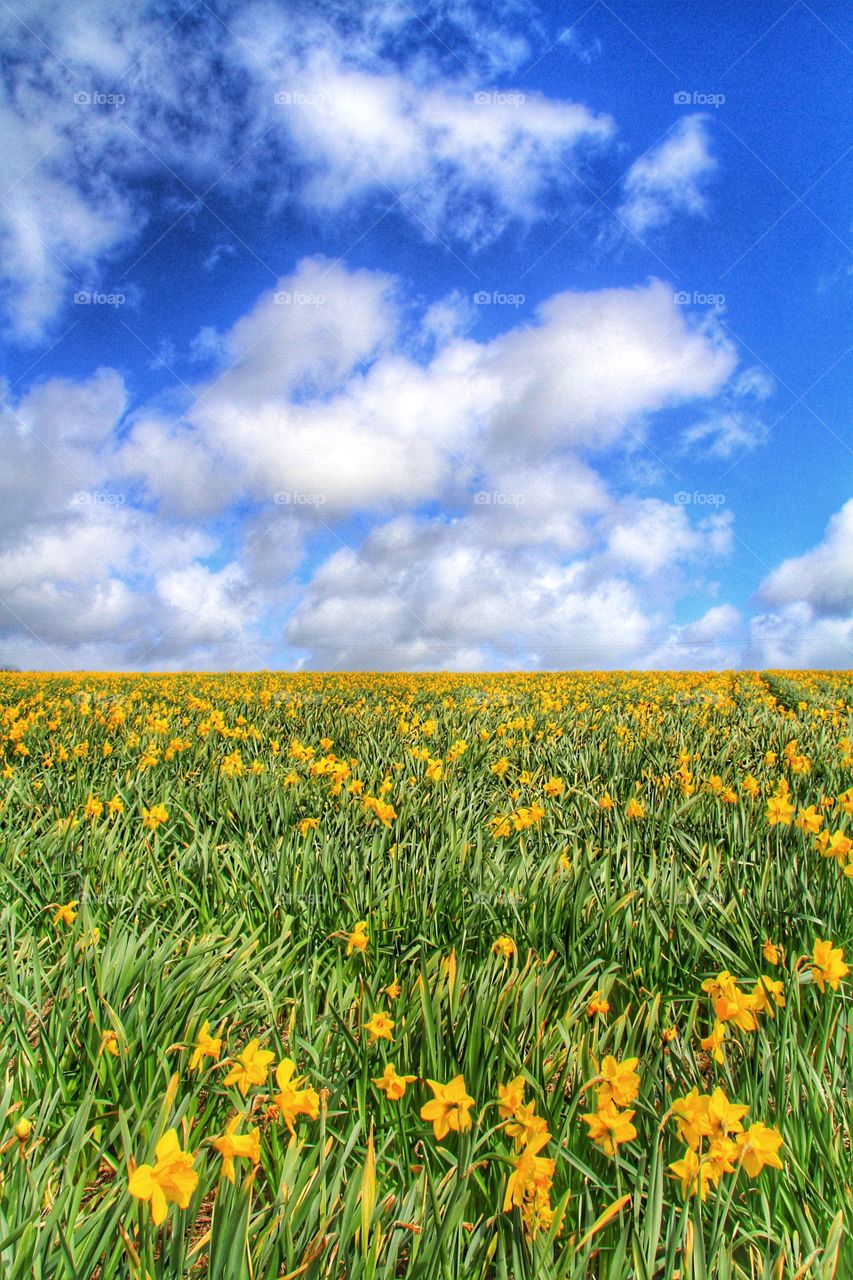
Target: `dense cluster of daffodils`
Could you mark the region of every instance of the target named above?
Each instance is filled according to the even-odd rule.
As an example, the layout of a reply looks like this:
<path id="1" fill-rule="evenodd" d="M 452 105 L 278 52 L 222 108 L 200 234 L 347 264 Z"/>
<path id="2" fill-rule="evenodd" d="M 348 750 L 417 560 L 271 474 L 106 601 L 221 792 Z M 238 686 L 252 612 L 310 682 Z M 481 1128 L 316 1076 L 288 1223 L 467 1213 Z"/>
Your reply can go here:
<path id="1" fill-rule="evenodd" d="M 722 1088 L 716 1087 L 711 1095 L 702 1094 L 695 1088 L 672 1104 L 672 1115 L 679 1138 L 686 1143 L 686 1150 L 680 1159 L 671 1163 L 669 1168 L 679 1181 L 684 1196 L 700 1195 L 704 1202 L 712 1188 L 717 1186 L 724 1174 L 734 1174 L 742 1166 L 749 1177 L 757 1177 L 765 1166 L 781 1170 L 784 1166 L 779 1154 L 783 1138 L 777 1127 L 769 1128 L 760 1122 L 754 1122 L 745 1131 L 742 1122 L 749 1106 L 730 1102 Z"/>

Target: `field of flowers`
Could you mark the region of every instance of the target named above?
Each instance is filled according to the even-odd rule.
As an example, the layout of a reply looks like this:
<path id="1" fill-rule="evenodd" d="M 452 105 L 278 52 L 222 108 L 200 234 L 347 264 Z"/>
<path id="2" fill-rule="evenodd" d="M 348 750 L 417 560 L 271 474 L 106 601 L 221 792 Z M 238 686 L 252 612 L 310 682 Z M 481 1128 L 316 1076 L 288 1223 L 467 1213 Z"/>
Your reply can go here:
<path id="1" fill-rule="evenodd" d="M 17 1277 L 431 1278 L 853 1277 L 851 976 L 845 961 L 853 944 L 853 676 L 849 673 L 716 674 L 0 676 L 0 851 L 3 960 L 0 1132 L 0 1276 Z"/>

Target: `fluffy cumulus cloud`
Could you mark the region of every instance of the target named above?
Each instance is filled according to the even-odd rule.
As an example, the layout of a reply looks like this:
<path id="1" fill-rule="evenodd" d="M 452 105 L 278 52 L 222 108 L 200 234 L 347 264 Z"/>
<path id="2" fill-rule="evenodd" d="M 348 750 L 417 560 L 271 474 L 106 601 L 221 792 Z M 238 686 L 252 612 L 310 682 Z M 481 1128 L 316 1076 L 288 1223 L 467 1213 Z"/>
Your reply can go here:
<path id="1" fill-rule="evenodd" d="M 770 606 L 785 606 L 803 601 L 821 615 L 841 617 L 853 611 L 853 499 L 830 519 L 823 540 L 804 555 L 785 560 L 765 580 L 760 589 L 760 597 Z"/>
<path id="2" fill-rule="evenodd" d="M 315 575 L 286 629 L 289 643 L 307 652 L 310 665 L 348 668 L 585 667 L 632 665 L 641 660 L 660 626 L 673 578 L 683 564 L 716 552 L 714 531 L 690 531 L 681 510 L 676 509 L 668 552 L 653 563 L 642 559 L 638 578 L 636 550 L 660 514 L 652 502 L 652 511 L 614 512 L 622 544 L 620 552 L 596 554 L 602 533 L 590 528 L 584 539 L 592 554 L 564 557 L 545 547 L 523 519 L 515 541 L 501 543 L 491 535 L 495 522 L 478 514 L 452 520 L 403 517 L 379 526 L 357 551 L 347 547 L 334 552 Z M 546 522 L 554 513 L 540 510 L 538 515 Z M 618 511 L 619 503 L 611 499 L 605 505 Z M 513 519 L 525 509 L 516 503 Z"/>
<path id="3" fill-rule="evenodd" d="M 16 398 L 8 386 L 2 388 L 3 402 L 0 408 L 4 464 L 0 471 L 0 524 L 6 536 L 35 520 L 64 517 L 71 505 L 86 506 L 88 494 L 102 483 L 106 473 L 112 435 L 129 402 L 123 380 L 114 370 L 102 369 L 82 382 L 58 378 L 36 385 L 26 394 Z"/>
<path id="4" fill-rule="evenodd" d="M 632 289 L 554 295 L 533 320 L 481 342 L 449 325 L 425 356 L 422 332 L 404 328 L 407 311 L 399 283 L 377 273 L 357 272 L 314 258 L 281 281 L 215 343 L 224 363 L 200 384 L 180 420 L 141 412 L 113 458 L 114 468 L 140 487 L 147 503 L 180 519 L 217 518 L 235 504 L 251 502 L 255 511 L 237 582 L 214 583 L 197 572 L 173 580 L 199 589 L 200 619 L 250 597 L 258 576 L 288 604 L 286 639 L 298 661 L 320 666 L 593 665 L 635 661 L 647 646 L 684 573 L 728 554 L 731 534 L 727 515 L 694 520 L 672 502 L 616 496 L 594 464 L 597 454 L 641 441 L 653 411 L 712 396 L 732 377 L 737 355 L 711 324 L 691 320 L 659 281 Z M 294 593 L 286 581 L 312 537 L 331 538 L 334 549 L 312 574 L 303 593 Z M 354 538 L 349 521 L 369 512 L 377 522 L 372 532 Z M 435 306 L 424 322 L 434 327 Z"/>
<path id="5" fill-rule="evenodd" d="M 209 575 L 199 559 L 214 552 L 217 542 L 199 526 L 170 521 L 159 513 L 139 506 L 116 472 L 114 439 L 129 399 L 122 379 L 115 371 L 103 369 L 84 381 L 52 378 L 17 398 L 7 389 L 0 422 L 4 466 L 0 472 L 0 642 L 5 663 L 43 666 L 124 666 L 144 663 L 202 661 L 205 654 L 226 652 L 223 642 L 241 628 L 240 570 Z M 232 624 L 225 623 L 225 604 L 231 600 Z"/>
<path id="6" fill-rule="evenodd" d="M 220 341 L 226 366 L 200 387 L 179 423 L 141 414 L 121 452 L 122 465 L 158 500 L 209 513 L 248 493 L 257 500 L 279 499 L 327 519 L 365 509 L 384 511 L 461 497 L 476 480 L 484 492 L 512 490 L 516 467 L 527 483 L 549 488 L 549 461 L 568 451 L 596 453 L 642 434 L 645 414 L 713 394 L 727 380 L 736 363 L 735 349 L 707 324 L 693 324 L 674 303 L 671 289 L 657 281 L 641 288 L 557 294 L 541 306 L 533 324 L 519 325 L 488 341 L 453 334 L 426 359 L 416 357 L 420 342 L 393 341 L 403 322 L 393 303 L 394 283 L 385 277 L 312 258 L 267 293 Z"/>
<path id="7" fill-rule="evenodd" d="M 752 620 L 751 645 L 756 661 L 762 665 L 783 668 L 808 667 L 853 668 L 853 499 L 830 519 L 822 541 L 802 555 L 785 560 L 765 578 L 759 589 L 758 600 L 766 608 Z"/>
<path id="8" fill-rule="evenodd" d="M 109 666 L 267 661 L 283 637 L 293 661 L 316 666 L 607 665 L 639 661 L 657 637 L 679 588 L 729 553 L 729 517 L 694 517 L 670 502 L 616 493 L 597 462 L 606 452 L 641 449 L 655 411 L 712 397 L 733 379 L 737 353 L 712 325 L 675 306 L 671 289 L 655 280 L 638 288 L 555 294 L 529 322 L 480 341 L 459 328 L 459 298 L 428 306 L 418 327 L 399 280 L 310 257 L 207 345 L 217 359 L 179 414 L 160 403 L 130 410 L 120 375 L 103 369 L 81 384 L 52 379 L 9 406 L 3 427 L 9 459 L 8 531 L 0 568 L 5 633 L 13 660 L 49 643 L 67 663 L 98 655 Z"/>
<path id="9" fill-rule="evenodd" d="M 736 669 L 744 664 L 743 620 L 740 611 L 730 604 L 714 605 L 692 623 L 669 626 L 661 642 L 647 650 L 638 664 L 649 669 Z"/>
<path id="10" fill-rule="evenodd" d="M 333 554 L 318 571 L 287 629 L 288 642 L 307 653 L 309 664 L 317 667 L 443 669 L 533 666 L 547 667 L 617 665 L 631 662 L 642 649 L 652 626 L 640 596 L 628 580 L 615 576 L 587 574 L 582 562 L 565 564 L 529 545 L 511 551 L 489 545 L 474 521 L 418 521 L 406 516 L 380 526 L 356 552 L 346 547 Z"/>

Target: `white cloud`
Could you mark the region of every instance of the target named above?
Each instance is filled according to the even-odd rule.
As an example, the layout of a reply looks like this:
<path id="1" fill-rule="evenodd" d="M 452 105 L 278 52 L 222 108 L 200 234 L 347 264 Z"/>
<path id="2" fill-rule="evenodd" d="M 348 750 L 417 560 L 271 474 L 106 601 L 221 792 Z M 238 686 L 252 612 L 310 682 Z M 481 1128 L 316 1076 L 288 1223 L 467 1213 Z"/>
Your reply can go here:
<path id="1" fill-rule="evenodd" d="M 351 69 L 319 50 L 284 72 L 283 83 L 291 101 L 278 106 L 281 124 L 308 165 L 303 198 L 320 209 L 337 209 L 370 193 L 392 194 L 403 211 L 423 220 L 425 233 L 453 234 L 477 247 L 495 238 L 509 221 L 535 222 L 543 215 L 543 197 L 555 184 L 561 188 L 575 184 L 565 161 L 579 148 L 607 144 L 614 132 L 613 122 L 576 103 L 548 100 L 539 94 L 494 90 L 475 90 L 470 78 L 453 87 L 428 87 L 402 74 Z"/>
<path id="2" fill-rule="evenodd" d="M 580 35 L 576 26 L 571 26 L 564 29 L 558 36 L 558 43 L 568 50 L 581 61 L 588 64 L 594 61 L 601 56 L 603 47 L 600 39 L 595 37 L 586 42 Z"/>
<path id="3" fill-rule="evenodd" d="M 479 665 L 502 667 L 602 667 L 642 662 L 664 620 L 655 601 L 665 600 L 680 564 L 726 554 L 715 529 L 690 530 L 683 509 L 619 501 L 606 495 L 601 485 L 583 472 L 573 488 L 540 490 L 536 504 L 518 500 L 522 493 L 505 494 L 516 501 L 505 505 L 493 501 L 475 504 L 468 515 L 457 519 L 401 517 L 373 529 L 362 546 L 335 551 L 317 570 L 286 629 L 287 642 L 306 651 L 308 666 L 353 668 L 460 667 L 463 655 L 480 654 Z M 642 555 L 640 548 L 654 542 L 654 554 Z M 726 622 L 725 611 L 719 610 L 717 624 Z M 608 520 L 611 525 L 610 546 L 606 541 Z"/>
<path id="4" fill-rule="evenodd" d="M 637 289 L 557 294 L 528 322 L 482 342 L 459 332 L 465 301 L 448 299 L 444 314 L 428 307 L 423 332 L 415 326 L 398 280 L 308 258 L 208 347 L 219 356 L 180 419 L 161 404 L 142 409 L 116 444 L 115 428 L 126 410 L 126 389 L 115 371 L 103 370 L 82 384 L 54 378 L 11 407 L 4 422 L 9 468 L 8 534 L 0 563 L 0 591 L 6 592 L 5 646 L 33 634 L 73 655 L 102 651 L 113 664 L 242 663 L 248 651 L 268 659 L 271 631 L 291 612 L 287 639 L 309 662 L 381 665 L 562 664 L 602 665 L 639 660 L 653 643 L 688 568 L 693 582 L 707 561 L 729 551 L 729 516 L 691 522 L 685 509 L 652 499 L 616 496 L 592 464 L 596 454 L 619 446 L 635 448 L 655 410 L 718 393 L 736 368 L 735 352 L 708 324 L 696 324 L 658 281 Z M 359 551 L 328 555 L 305 589 L 293 577 L 314 537 L 332 538 L 350 516 L 381 518 Z"/>
<path id="5" fill-rule="evenodd" d="M 749 366 L 736 372 L 723 392 L 700 419 L 685 429 L 681 437 L 681 447 L 684 452 L 693 452 L 710 457 L 727 459 L 735 455 L 742 455 L 764 443 L 769 435 L 768 425 L 755 411 L 755 404 L 765 401 L 773 393 L 775 385 L 771 376 L 759 366 Z"/>
<path id="6" fill-rule="evenodd" d="M 682 437 L 682 445 L 686 450 L 697 446 L 699 451 L 713 457 L 727 459 L 737 454 L 743 454 L 765 442 L 768 435 L 767 425 L 754 415 L 735 410 L 721 408 L 686 429 Z"/>
<path id="7" fill-rule="evenodd" d="M 521 324 L 489 342 L 448 335 L 432 356 L 420 361 L 392 341 L 402 322 L 394 307 L 395 283 L 386 277 L 310 259 L 265 296 L 219 341 L 224 355 L 234 363 L 197 388 L 198 398 L 179 425 L 152 414 L 141 414 L 120 456 L 129 475 L 143 479 L 151 495 L 184 512 L 216 512 L 241 496 L 269 502 L 279 492 L 304 505 L 304 514 L 327 521 L 347 512 L 415 507 L 432 500 L 456 500 L 474 485 L 513 491 L 512 466 L 528 469 L 528 481 L 539 459 L 566 452 L 598 451 L 641 436 L 644 416 L 661 408 L 712 395 L 726 382 L 736 364 L 735 350 L 707 325 L 693 324 L 660 281 L 641 288 L 557 294 L 542 305 L 533 324 Z M 280 295 L 324 298 L 321 305 L 275 304 Z M 412 351 L 424 347 L 416 334 Z"/>
<path id="8" fill-rule="evenodd" d="M 778 611 L 759 615 L 752 620 L 749 653 L 753 665 L 763 668 L 790 669 L 806 668 L 847 669 L 853 668 L 853 617 L 823 617 L 804 602 L 797 602 Z"/>
<path id="9" fill-rule="evenodd" d="M 75 292 L 93 289 L 92 277 L 100 275 L 100 262 L 139 231 L 142 219 L 113 185 L 103 182 L 96 194 L 72 183 L 64 173 L 76 163 L 61 128 L 28 128 L 9 110 L 0 111 L 0 153 L 3 157 L 0 185 L 0 283 L 13 316 L 16 334 L 29 343 L 41 339 L 60 305 L 72 306 Z"/>
<path id="10" fill-rule="evenodd" d="M 613 501 L 602 478 L 576 456 L 549 457 L 547 464 L 491 457 L 477 482 L 482 486 L 465 500 L 465 514 L 476 519 L 477 538 L 482 544 L 501 551 L 537 545 L 549 554 L 572 555 L 589 550 L 594 545 L 601 520 L 612 509 Z"/>
<path id="11" fill-rule="evenodd" d="M 759 589 L 759 597 L 766 605 L 785 606 L 800 602 L 806 603 L 819 615 L 839 616 L 853 611 L 853 498 L 829 520 L 824 538 L 818 545 L 803 555 L 785 560 L 763 581 Z"/>
<path id="12" fill-rule="evenodd" d="M 707 118 L 700 113 L 684 117 L 663 140 L 635 162 L 624 179 L 624 199 L 618 214 L 635 234 L 640 235 L 667 224 L 677 212 L 699 216 L 707 210 L 703 186 L 718 164 L 709 151 Z"/>
<path id="13" fill-rule="evenodd" d="M 724 555 L 731 549 L 731 517 L 726 513 L 712 516 L 694 526 L 689 523 L 683 506 L 668 504 L 655 499 L 628 500 L 623 503 L 608 534 L 605 555 L 609 563 L 644 577 L 659 573 L 676 562 L 688 560 L 705 554 Z"/>
<path id="14" fill-rule="evenodd" d="M 274 290 L 266 294 L 222 337 L 222 355 L 227 368 L 214 389 L 219 400 L 258 407 L 285 394 L 304 399 L 331 393 L 361 363 L 370 360 L 394 338 L 398 315 L 392 304 L 393 281 L 384 273 L 356 270 L 318 258 L 303 259 L 294 272 Z"/>
<path id="15" fill-rule="evenodd" d="M 450 304 L 450 323 L 436 326 L 436 309 L 427 311 L 426 331 L 442 330 L 443 341 L 434 349 L 416 333 L 409 335 L 412 351 L 430 352 L 419 361 L 399 346 L 403 301 L 395 281 L 311 259 L 282 281 L 217 343 L 237 364 L 201 384 L 181 423 L 143 414 L 115 459 L 167 510 L 217 514 L 236 502 L 261 504 L 247 545 L 243 608 L 260 576 L 296 606 L 286 637 L 317 665 L 457 665 L 462 661 L 534 663 L 628 661 L 648 645 L 661 603 L 674 594 L 678 567 L 728 553 L 731 538 L 728 514 L 691 524 L 683 508 L 654 500 L 616 499 L 583 456 L 639 439 L 647 415 L 663 407 L 711 395 L 725 384 L 736 364 L 735 352 L 709 325 L 696 325 L 673 301 L 672 291 L 656 281 L 642 288 L 556 295 L 527 323 L 482 343 L 456 333 L 459 302 Z M 434 502 L 457 517 L 400 516 L 374 529 L 361 552 L 342 551 L 328 558 L 298 600 L 283 580 L 298 562 L 305 538 L 350 514 L 415 511 Z M 276 292 L 324 296 L 294 335 L 292 304 L 275 304 Z M 607 609 L 620 616 L 618 634 L 605 638 Z M 207 598 L 207 579 L 196 572 L 185 580 Z"/>
<path id="16" fill-rule="evenodd" d="M 477 15 L 439 4 L 430 16 L 437 32 L 449 26 L 469 57 L 445 66 L 446 44 L 411 38 L 425 30 L 421 15 L 376 4 L 353 10 L 302 13 L 254 3 L 216 16 L 206 5 L 171 23 L 153 3 L 123 13 L 108 4 L 34 0 L 23 23 L 7 6 L 0 14 L 0 32 L 9 60 L 0 95 L 0 288 L 16 338 L 39 342 L 75 291 L 106 287 L 106 265 L 143 232 L 148 217 L 144 184 L 172 173 L 187 210 L 195 196 L 215 186 L 244 198 L 246 191 L 262 192 L 271 212 L 294 200 L 325 211 L 349 208 L 376 192 L 389 199 L 419 234 L 453 236 L 473 246 L 494 238 L 510 220 L 534 221 L 546 214 L 544 195 L 574 184 L 563 161 L 582 147 L 606 145 L 615 128 L 611 120 L 580 105 L 528 93 L 519 104 L 474 102 L 481 74 L 509 70 L 526 56 L 526 42 L 501 30 L 501 10 Z M 236 247 L 229 237 L 207 255 L 207 269 Z M 274 102 L 276 91 L 292 93 L 291 105 Z"/>
<path id="17" fill-rule="evenodd" d="M 823 539 L 803 555 L 786 559 L 765 578 L 757 591 L 757 600 L 768 609 L 752 620 L 750 651 L 757 665 L 782 668 L 812 667 L 853 668 L 853 500 L 849 500 L 829 521 Z"/>
<path id="18" fill-rule="evenodd" d="M 680 633 L 683 642 L 693 644 L 703 644 L 730 636 L 738 630 L 742 621 L 740 612 L 728 603 L 711 608 L 697 621 L 682 628 Z"/>
<path id="19" fill-rule="evenodd" d="M 639 665 L 646 669 L 737 669 L 744 665 L 744 646 L 741 634 L 742 620 L 739 611 L 731 605 L 725 604 L 712 607 L 694 623 L 670 627 L 663 641 L 645 654 Z"/>
<path id="20" fill-rule="evenodd" d="M 308 652 L 308 666 L 397 669 L 401 667 L 458 669 L 470 664 L 487 667 L 616 665 L 633 660 L 647 639 L 651 625 L 631 584 L 614 577 L 586 584 L 581 563 L 565 567 L 536 549 L 505 550 L 480 541 L 470 522 L 421 521 L 406 516 L 377 528 L 358 552 L 347 549 L 334 553 L 318 570 L 285 633 L 289 643 Z"/>
<path id="21" fill-rule="evenodd" d="M 773 378 L 766 370 L 759 366 L 748 366 L 741 371 L 734 380 L 733 391 L 736 396 L 747 397 L 760 401 L 764 401 L 772 395 L 775 389 L 775 382 Z"/>
<path id="22" fill-rule="evenodd" d="M 174 523 L 165 513 L 138 508 L 133 492 L 114 475 L 114 432 L 126 408 L 127 394 L 121 378 L 114 370 L 100 370 L 82 383 L 58 377 L 37 385 L 19 400 L 8 399 L 0 415 L 0 443 L 5 464 L 0 472 L 0 638 L 4 661 L 50 667 L 72 665 L 133 666 L 154 654 L 163 662 L 187 660 L 204 641 L 209 659 L 226 652 L 224 646 L 240 632 L 244 648 L 251 635 L 251 618 L 231 600 L 241 585 L 239 572 L 211 574 L 200 561 L 215 552 L 218 541 L 197 524 Z M 230 623 L 224 608 L 232 604 Z"/>
<path id="23" fill-rule="evenodd" d="M 216 644 L 242 634 L 244 627 L 241 604 L 245 586 L 245 579 L 240 565 L 230 564 L 215 572 L 198 562 L 185 567 L 173 569 L 158 576 L 155 583 L 156 593 L 172 613 L 172 640 L 181 644 Z"/>
<path id="24" fill-rule="evenodd" d="M 0 410 L 0 437 L 4 462 L 0 472 L 0 529 L 7 538 L 34 518 L 66 514 L 76 495 L 80 495 L 78 508 L 98 501 L 94 494 L 105 478 L 112 433 L 127 407 L 127 393 L 121 378 L 115 370 L 101 369 L 81 383 L 59 377 L 35 386 L 24 396 L 16 400 L 8 394 Z M 101 504 L 111 501 L 102 495 Z"/>
<path id="25" fill-rule="evenodd" d="M 494 340 L 483 353 L 482 365 L 496 377 L 501 389 L 500 404 L 493 417 L 493 435 L 511 448 L 512 442 L 550 447 L 561 441 L 577 447 L 606 448 L 638 429 L 643 414 L 686 401 L 710 396 L 722 386 L 736 365 L 735 349 L 708 325 L 692 327 L 680 308 L 675 307 L 671 290 L 658 280 L 644 287 L 558 293 L 540 306 L 538 325 L 520 327 Z"/>

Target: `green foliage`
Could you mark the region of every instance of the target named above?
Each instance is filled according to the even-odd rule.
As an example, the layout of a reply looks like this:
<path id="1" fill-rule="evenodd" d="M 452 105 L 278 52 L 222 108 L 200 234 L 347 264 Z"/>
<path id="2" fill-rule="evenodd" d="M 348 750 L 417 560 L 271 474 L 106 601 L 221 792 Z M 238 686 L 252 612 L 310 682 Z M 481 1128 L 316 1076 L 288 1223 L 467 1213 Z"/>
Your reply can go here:
<path id="1" fill-rule="evenodd" d="M 853 884 L 803 830 L 766 825 L 765 799 L 784 777 L 797 809 L 828 799 L 826 826 L 845 827 L 841 796 L 851 784 L 849 673 L 776 673 L 772 675 L 312 676 L 0 676 L 4 772 L 0 782 L 0 915 L 4 995 L 0 1007 L 0 1275 L 45 1280 L 182 1277 L 545 1280 L 853 1275 L 848 1229 L 851 1205 L 851 1014 L 847 987 L 820 995 L 804 962 L 818 936 L 850 949 Z M 726 1178 L 705 1202 L 684 1199 L 667 1166 L 684 1152 L 668 1114 L 675 1096 L 716 1086 L 749 1108 L 748 1119 L 781 1128 L 785 1169 Z M 514 1148 L 499 1123 L 497 1088 L 520 1074 L 552 1134 L 554 1228 L 528 1239 L 519 1211 L 501 1211 Z M 295 1139 L 269 1110 L 273 1079 L 245 1097 L 223 1083 L 231 1059 L 255 1036 L 277 1057 L 290 1056 L 321 1098 L 319 1119 L 298 1118 Z M 588 1087 L 604 1054 L 639 1058 L 638 1138 L 607 1158 L 578 1118 L 592 1104 Z M 727 968 L 750 990 L 761 972 L 784 978 L 786 1002 L 752 1034 L 731 1031 L 721 1065 L 699 1047 L 715 1018 L 701 982 Z M 127 1191 L 131 1163 L 153 1162 L 156 1142 L 169 1127 L 194 1155 L 198 1184 L 185 1211 L 172 1204 L 161 1228 Z M 475 1104 L 471 1130 L 438 1141 L 419 1113 L 435 1082 L 462 1074 Z M 261 1129 L 261 1165 L 237 1158 L 235 1184 L 220 1179 L 223 1159 L 209 1144 L 238 1112 Z M 401 1101 L 388 1101 L 373 1084 L 387 1061 L 416 1078 Z M 193 1044 L 204 1021 L 223 1041 L 221 1058 L 190 1070 Z M 539 803 L 544 817 L 497 839 L 490 820 Z M 394 1019 L 394 1040 L 371 1043 L 363 1024 L 378 1010 Z M 347 936 L 359 920 L 367 921 L 369 945 L 347 956 Z M 123 811 L 86 815 L 87 800 L 117 796 Z M 761 956 L 768 937 L 785 951 L 782 967 L 771 971 Z M 311 766 L 331 753 L 348 768 L 342 780 Z M 793 772 L 782 752 L 793 739 L 810 768 Z M 362 803 L 377 796 L 395 809 L 385 825 Z M 142 811 L 161 804 L 169 817 L 153 830 L 143 826 Z M 695 790 L 676 785 L 679 757 L 689 759 Z M 611 1002 L 607 1018 L 586 1012 L 597 990 Z M 707 784 L 714 774 L 737 793 L 729 804 Z M 74 923 L 54 922 L 57 905 L 76 902 Z M 492 949 L 499 935 L 514 940 L 509 960 Z M 624 807 L 633 795 L 646 816 L 629 822 Z M 34 1125 L 26 1140 L 13 1133 L 22 1115 Z M 544 793 L 550 777 L 564 781 L 562 795 Z M 759 780 L 758 797 L 742 787 L 748 774 Z"/>

